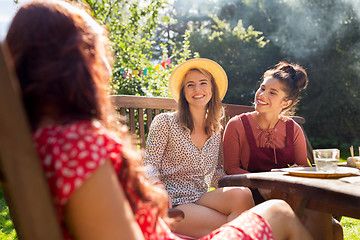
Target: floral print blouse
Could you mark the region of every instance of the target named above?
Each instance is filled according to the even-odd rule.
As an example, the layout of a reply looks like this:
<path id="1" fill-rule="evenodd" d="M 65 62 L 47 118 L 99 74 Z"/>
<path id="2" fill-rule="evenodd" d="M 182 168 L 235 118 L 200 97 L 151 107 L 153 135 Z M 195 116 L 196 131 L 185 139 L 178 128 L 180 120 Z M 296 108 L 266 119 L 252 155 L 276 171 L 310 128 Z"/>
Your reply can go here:
<path id="1" fill-rule="evenodd" d="M 147 140 L 147 145 L 145 153 L 144 164 L 146 172 L 148 178 L 153 176 L 157 177 L 164 182 L 167 191 L 172 200 L 173 206 L 189 203 L 196 203 L 203 194 L 209 190 L 210 186 L 216 187 L 219 179 L 225 174 L 222 165 L 222 152 L 221 131 L 215 132 L 205 143 L 201 150 L 194 144 L 190 137 L 190 132 L 183 127 L 180 122 L 176 112 L 174 113 L 163 113 L 156 116 L 151 125 Z"/>

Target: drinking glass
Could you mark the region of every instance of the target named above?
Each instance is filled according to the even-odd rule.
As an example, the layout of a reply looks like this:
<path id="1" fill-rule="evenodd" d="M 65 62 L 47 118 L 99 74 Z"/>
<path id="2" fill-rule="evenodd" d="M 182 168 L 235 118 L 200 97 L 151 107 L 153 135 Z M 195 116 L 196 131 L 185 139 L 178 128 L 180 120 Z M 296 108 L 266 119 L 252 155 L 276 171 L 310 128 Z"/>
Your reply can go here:
<path id="1" fill-rule="evenodd" d="M 316 168 L 316 171 L 323 172 L 331 172 L 335 173 L 337 169 L 337 164 L 339 160 L 340 154 L 340 150 L 338 149 L 315 149 L 317 150 L 313 150 L 314 160 Z"/>

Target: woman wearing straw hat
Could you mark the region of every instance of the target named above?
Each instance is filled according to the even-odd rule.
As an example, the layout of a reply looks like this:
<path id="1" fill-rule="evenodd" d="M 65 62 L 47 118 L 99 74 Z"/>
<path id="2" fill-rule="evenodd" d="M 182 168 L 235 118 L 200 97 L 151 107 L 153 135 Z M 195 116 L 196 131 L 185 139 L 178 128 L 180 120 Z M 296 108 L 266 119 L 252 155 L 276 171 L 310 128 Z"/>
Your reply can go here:
<path id="1" fill-rule="evenodd" d="M 148 136 L 144 162 L 149 180 L 154 184 L 166 189 L 171 199 L 172 206 L 181 209 L 185 215 L 185 219 L 176 225 L 176 232 L 195 237 L 203 236 L 225 223 L 235 218 L 244 211 L 254 206 L 251 194 L 248 188 L 238 187 L 230 187 L 218 189 L 209 192 L 210 186 L 216 186 L 218 181 L 225 173 L 222 167 L 221 125 L 220 121 L 224 113 L 221 101 L 226 93 L 228 84 L 226 73 L 220 65 L 209 59 L 198 58 L 189 60 L 179 65 L 172 73 L 169 80 L 169 86 L 171 94 L 178 103 L 178 110 L 174 113 L 164 113 L 156 116 L 153 121 Z"/>

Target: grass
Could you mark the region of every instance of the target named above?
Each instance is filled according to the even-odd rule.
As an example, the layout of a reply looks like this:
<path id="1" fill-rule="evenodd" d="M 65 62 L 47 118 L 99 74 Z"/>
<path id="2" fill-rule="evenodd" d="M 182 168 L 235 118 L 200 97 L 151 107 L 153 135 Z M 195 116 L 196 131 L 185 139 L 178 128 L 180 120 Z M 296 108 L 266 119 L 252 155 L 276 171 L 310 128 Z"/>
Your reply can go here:
<path id="1" fill-rule="evenodd" d="M 2 193 L 2 191 L 0 188 L 0 239 L 3 240 L 16 240 L 18 239 L 17 236 L 13 223 L 10 217 L 9 210 Z"/>
<path id="2" fill-rule="evenodd" d="M 6 203 L 4 197 L 3 197 L 1 189 L 0 190 L 0 239 L 3 240 L 18 240 L 16 232 L 12 221 L 10 217 L 8 205 L 7 207 Z M 341 225 L 343 226 L 344 232 L 344 240 L 360 240 L 360 220 L 346 217 L 341 218 Z"/>
<path id="3" fill-rule="evenodd" d="M 341 225 L 343 226 L 344 234 L 344 239 L 347 240 L 360 240 L 360 220 L 358 219 L 354 219 L 346 217 L 343 217 L 341 220 Z"/>
<path id="4" fill-rule="evenodd" d="M 344 233 L 344 239 L 347 240 L 360 240 L 360 220 L 346 217 L 343 217 L 340 222 L 343 227 Z M 340 162 L 346 162 L 346 159 L 344 159 L 340 158 Z"/>

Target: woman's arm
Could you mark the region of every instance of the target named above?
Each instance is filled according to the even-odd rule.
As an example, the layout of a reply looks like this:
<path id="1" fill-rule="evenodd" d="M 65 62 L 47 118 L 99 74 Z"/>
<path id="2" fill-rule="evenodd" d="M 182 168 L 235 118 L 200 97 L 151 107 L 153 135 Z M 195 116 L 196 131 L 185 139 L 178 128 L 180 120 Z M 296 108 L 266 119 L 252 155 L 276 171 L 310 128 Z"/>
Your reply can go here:
<path id="1" fill-rule="evenodd" d="M 93 173 L 70 197 L 65 208 L 65 212 L 66 222 L 75 239 L 97 240 L 98 239 L 133 239 L 135 240 L 144 239 L 143 235 L 139 226 L 135 220 L 133 213 L 120 184 L 110 161 L 107 161 L 96 170 Z"/>
<path id="2" fill-rule="evenodd" d="M 161 163 L 168 141 L 170 128 L 167 114 L 160 114 L 155 117 L 151 124 L 147 139 L 146 146 L 145 154 L 143 164 L 145 167 L 146 175 L 150 182 L 155 183 L 159 182 L 161 180 L 160 173 Z"/>
<path id="3" fill-rule="evenodd" d="M 224 170 L 223 165 L 223 150 L 222 143 L 221 140 L 219 146 L 217 146 L 219 148 L 219 153 L 218 160 L 216 168 L 215 173 L 212 179 L 211 186 L 217 188 L 218 186 L 218 182 L 222 177 L 227 175 Z M 213 146 L 213 147 L 217 147 L 215 146 Z"/>
<path id="4" fill-rule="evenodd" d="M 235 174 L 239 174 L 248 173 L 242 166 L 240 157 L 241 153 L 240 145 L 241 145 L 240 139 L 239 130 L 237 125 L 242 124 L 240 118 L 237 116 L 231 119 L 228 123 L 225 129 L 223 139 L 223 150 L 224 162 L 225 172 L 230 175 Z"/>

